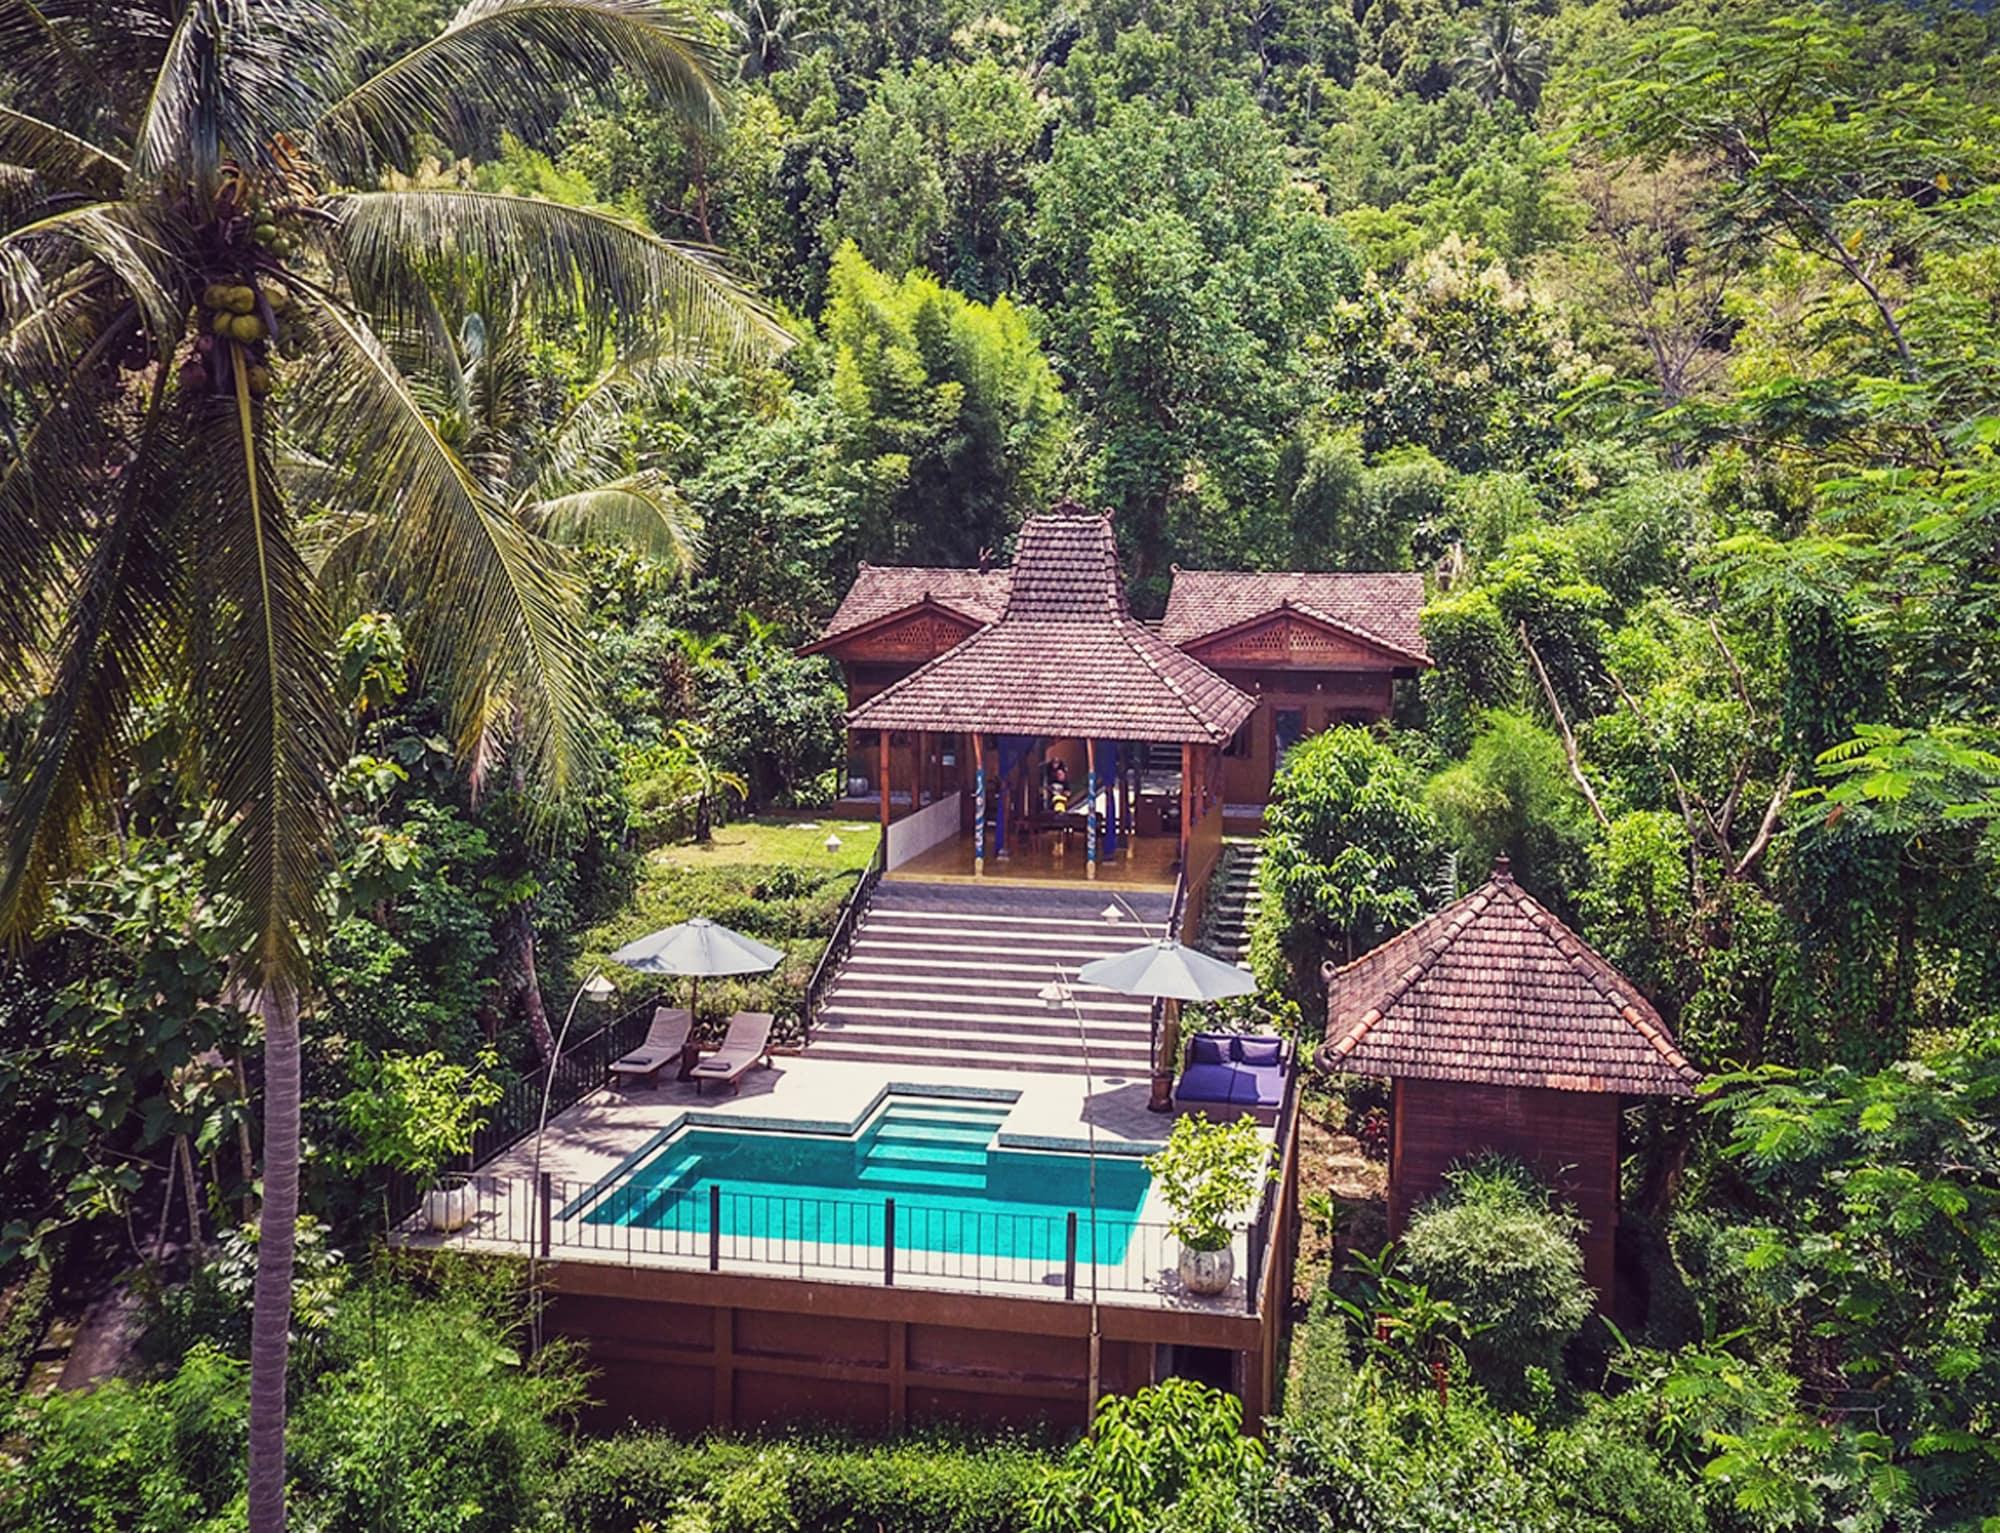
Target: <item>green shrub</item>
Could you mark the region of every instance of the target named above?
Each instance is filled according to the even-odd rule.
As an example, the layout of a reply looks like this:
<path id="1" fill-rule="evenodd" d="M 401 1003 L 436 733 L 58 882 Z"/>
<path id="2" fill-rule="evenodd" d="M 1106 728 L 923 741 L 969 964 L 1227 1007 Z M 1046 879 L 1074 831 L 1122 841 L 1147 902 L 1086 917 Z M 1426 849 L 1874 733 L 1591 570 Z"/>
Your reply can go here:
<path id="1" fill-rule="evenodd" d="M 1488 1158 L 1448 1173 L 1446 1189 L 1415 1213 L 1404 1236 L 1404 1258 L 1409 1277 L 1427 1286 L 1434 1297 L 1451 1302 L 1472 1326 L 1485 1327 L 1466 1341 L 1464 1351 L 1476 1377 L 1497 1394 L 1514 1400 L 1524 1397 L 1532 1368 L 1556 1374 L 1565 1348 L 1592 1313 L 1592 1293 L 1584 1278 L 1578 1217 L 1557 1205 L 1529 1170 L 1514 1163 Z"/>
<path id="2" fill-rule="evenodd" d="M 114 1378 L 89 1391 L 56 1394 L 22 1403 L 6 1429 L 15 1449 L 0 1462 L 0 1530 L 12 1533 L 217 1533 L 239 1526 L 243 1502 L 242 1445 L 247 1434 L 247 1366 L 203 1343 L 189 1353 L 176 1375 L 145 1385 Z"/>
<path id="3" fill-rule="evenodd" d="M 1034 1496 L 1028 1526 L 1038 1533 L 1153 1533 L 1170 1523 L 1193 1533 L 1228 1528 L 1236 1488 L 1246 1487 L 1266 1462 L 1262 1443 L 1242 1436 L 1241 1404 L 1236 1397 L 1189 1380 L 1172 1378 L 1128 1396 L 1106 1396 L 1096 1411 L 1093 1435 L 1075 1444 L 1060 1470 L 1046 1479 Z"/>
<path id="4" fill-rule="evenodd" d="M 580 1446 L 559 1477 L 551 1502 L 550 1523 L 568 1533 L 626 1533 L 645 1521 L 672 1529 L 677 1517 L 705 1517 L 717 1533 L 828 1533 L 1019 1533 L 1025 1526 L 1025 1494 L 1046 1472 L 1046 1460 L 1023 1446 L 1005 1443 L 965 1446 L 921 1439 L 891 1444 L 851 1443 L 836 1439 L 790 1443 L 779 1450 L 725 1437 L 689 1442 L 647 1431 Z"/>

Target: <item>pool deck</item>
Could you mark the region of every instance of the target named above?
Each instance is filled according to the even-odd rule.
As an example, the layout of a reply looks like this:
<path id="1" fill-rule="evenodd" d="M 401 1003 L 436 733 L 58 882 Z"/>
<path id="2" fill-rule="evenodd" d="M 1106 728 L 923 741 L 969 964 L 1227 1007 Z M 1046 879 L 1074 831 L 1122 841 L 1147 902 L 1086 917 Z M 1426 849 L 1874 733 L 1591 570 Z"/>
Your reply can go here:
<path id="1" fill-rule="evenodd" d="M 710 1260 L 707 1235 L 591 1224 L 564 1205 L 606 1181 L 684 1123 L 847 1133 L 867 1118 L 885 1094 L 901 1089 L 1013 1101 L 999 1131 L 999 1147 L 1084 1152 L 1094 1139 L 1099 1156 L 1137 1157 L 1159 1147 L 1174 1118 L 1146 1110 L 1150 1086 L 1146 1079 L 1112 1075 L 1087 1087 L 1082 1076 L 814 1060 L 808 1055 L 774 1055 L 772 1066 L 746 1075 L 740 1093 L 697 1094 L 695 1086 L 663 1077 L 657 1087 L 621 1086 L 599 1090 L 549 1121 L 539 1168 L 554 1181 L 550 1261 L 706 1269 Z M 1124 1260 L 1097 1270 L 1106 1303 L 1241 1313 L 1248 1265 L 1247 1237 L 1236 1239 L 1237 1281 L 1215 1299 L 1191 1295 L 1180 1284 L 1160 1194 L 1150 1188 Z M 403 1243 L 526 1256 L 538 1216 L 534 1208 L 535 1146 L 532 1136 L 480 1167 L 473 1185 L 478 1209 L 467 1228 L 443 1237 L 406 1225 Z M 914 1251 L 898 1254 L 897 1286 L 1020 1297 L 1063 1298 L 1062 1263 L 947 1256 Z M 859 1249 L 795 1248 L 729 1238 L 721 1272 L 879 1284 L 880 1256 Z M 1088 1286 L 1093 1271 L 1087 1258 L 1077 1268 L 1078 1287 Z"/>

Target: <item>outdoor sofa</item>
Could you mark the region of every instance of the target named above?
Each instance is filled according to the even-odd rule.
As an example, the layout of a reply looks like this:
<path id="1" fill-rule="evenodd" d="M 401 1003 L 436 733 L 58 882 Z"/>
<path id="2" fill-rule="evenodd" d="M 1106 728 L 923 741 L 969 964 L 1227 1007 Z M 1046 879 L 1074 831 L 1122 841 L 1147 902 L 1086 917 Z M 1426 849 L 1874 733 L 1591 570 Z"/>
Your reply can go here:
<path id="1" fill-rule="evenodd" d="M 1247 1111 L 1261 1124 L 1275 1123 L 1293 1061 L 1293 1045 L 1276 1035 L 1246 1035 L 1223 1033 L 1197 1033 L 1188 1040 L 1185 1066 L 1173 1093 L 1177 1109 L 1206 1111 L 1210 1116 L 1238 1116 Z"/>

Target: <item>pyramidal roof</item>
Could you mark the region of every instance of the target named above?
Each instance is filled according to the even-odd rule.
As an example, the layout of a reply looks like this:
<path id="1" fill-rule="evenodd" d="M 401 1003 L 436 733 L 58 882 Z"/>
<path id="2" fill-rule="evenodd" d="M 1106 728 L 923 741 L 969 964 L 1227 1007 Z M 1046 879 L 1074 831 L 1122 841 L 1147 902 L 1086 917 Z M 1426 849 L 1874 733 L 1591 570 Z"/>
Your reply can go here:
<path id="1" fill-rule="evenodd" d="M 1329 976 L 1328 1026 L 1318 1057 L 1323 1068 L 1376 1075 L 1598 1093 L 1689 1096 L 1700 1078 L 1653 1007 L 1604 959 L 1519 887 L 1502 857 L 1486 884 Z"/>
<path id="2" fill-rule="evenodd" d="M 1065 506 L 1023 522 L 999 618 L 849 712 L 848 725 L 863 729 L 971 731 L 1220 745 L 1255 709 L 1255 700 L 1130 616 L 1111 525 L 1106 518 Z"/>

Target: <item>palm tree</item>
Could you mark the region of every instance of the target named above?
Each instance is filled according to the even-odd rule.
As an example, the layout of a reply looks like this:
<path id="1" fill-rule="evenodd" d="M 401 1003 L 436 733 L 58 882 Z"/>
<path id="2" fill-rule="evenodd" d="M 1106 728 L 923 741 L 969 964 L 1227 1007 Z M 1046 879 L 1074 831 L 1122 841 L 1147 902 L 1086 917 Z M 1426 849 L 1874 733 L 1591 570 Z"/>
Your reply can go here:
<path id="1" fill-rule="evenodd" d="M 165 704 L 180 714 L 185 775 L 216 827 L 211 886 L 237 941 L 239 989 L 262 1017 L 265 1039 L 264 1196 L 253 1307 L 249 1511 L 255 1533 L 283 1528 L 285 1368 L 298 1177 L 299 1011 L 332 831 L 329 777 L 343 755 L 328 604 L 301 550 L 298 507 L 275 467 L 282 452 L 318 461 L 338 503 L 376 529 L 369 560 L 404 594 L 419 663 L 447 681 L 460 745 L 479 739 L 487 702 L 504 693 L 518 713 L 523 765 L 556 791 L 576 773 L 585 743 L 585 687 L 570 593 L 546 547 L 439 436 L 380 337 L 421 310 L 426 282 L 518 291 L 537 317 L 628 346 L 667 334 L 701 337 L 716 354 L 763 354 L 783 343 L 775 324 L 708 260 L 604 212 L 464 189 L 383 187 L 383 173 L 421 138 L 474 154 L 504 122 L 531 136 L 550 126 L 577 87 L 636 78 L 698 120 L 718 111 L 715 62 L 675 0 L 471 0 L 435 38 L 359 80 L 333 0 L 0 0 L 0 80 L 46 116 L 0 107 L 0 559 L 0 698 L 33 710 L 36 730 L 0 830 L 0 933 L 21 937 L 52 881 L 76 866 L 126 778 L 139 719 Z"/>
<path id="2" fill-rule="evenodd" d="M 1546 44 L 1529 36 L 1522 28 L 1512 8 L 1503 6 L 1484 17 L 1456 63 L 1457 72 L 1488 105 L 1503 97 L 1527 111 L 1533 111 L 1549 73 L 1549 56 Z"/>

